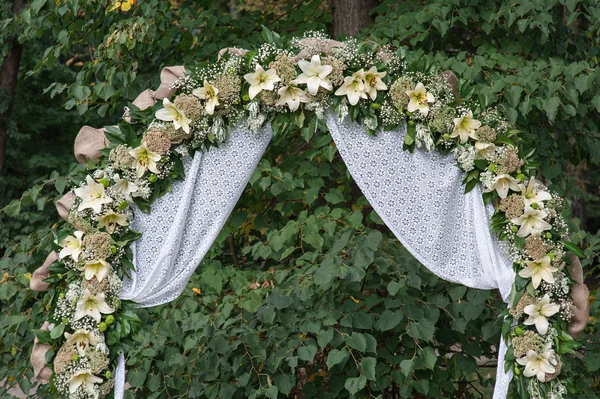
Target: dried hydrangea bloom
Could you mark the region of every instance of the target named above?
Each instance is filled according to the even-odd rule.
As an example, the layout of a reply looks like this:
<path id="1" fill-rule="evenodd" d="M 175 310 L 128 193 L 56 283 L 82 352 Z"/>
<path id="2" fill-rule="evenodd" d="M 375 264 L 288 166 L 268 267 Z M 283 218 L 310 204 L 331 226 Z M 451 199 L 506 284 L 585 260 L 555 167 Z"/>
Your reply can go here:
<path id="1" fill-rule="evenodd" d="M 167 154 L 170 150 L 172 143 L 169 137 L 164 133 L 162 129 L 151 128 L 144 134 L 143 141 L 151 151 L 159 154 L 163 155 Z"/>
<path id="2" fill-rule="evenodd" d="M 110 284 L 109 279 L 103 279 L 102 281 L 98 281 L 98 279 L 94 276 L 92 279 L 84 281 L 84 287 L 89 290 L 92 295 L 96 295 L 100 293 L 104 293 L 108 291 L 110 287 Z"/>
<path id="3" fill-rule="evenodd" d="M 200 101 L 197 97 L 193 95 L 184 94 L 180 94 L 174 98 L 174 106 L 188 118 L 192 120 L 200 115 L 202 111 L 203 107 Z"/>
<path id="4" fill-rule="evenodd" d="M 557 354 L 554 355 L 557 364 L 553 364 L 555 371 L 554 373 L 546 373 L 545 376 L 545 382 L 549 382 L 557 378 L 561 372 L 562 366 L 563 365 L 560 356 Z"/>
<path id="5" fill-rule="evenodd" d="M 455 117 L 455 110 L 450 107 L 444 107 L 433 111 L 431 114 L 432 119 L 429 126 L 432 131 L 437 132 L 443 134 L 450 133 L 454 126 L 453 121 Z"/>
<path id="6" fill-rule="evenodd" d="M 187 133 L 182 129 L 175 129 L 173 125 L 170 124 L 160 128 L 162 131 L 171 142 L 177 144 L 182 142 L 182 141 L 191 137 L 193 133 Z M 196 121 L 193 122 L 196 123 Z"/>
<path id="7" fill-rule="evenodd" d="M 395 107 L 402 110 L 407 108 L 409 102 L 409 98 L 406 92 L 415 88 L 415 84 L 409 78 L 402 77 L 392 84 L 388 93 Z"/>
<path id="8" fill-rule="evenodd" d="M 91 350 L 86 353 L 89 362 L 91 371 L 95 374 L 99 374 L 103 372 L 103 371 L 109 367 L 110 361 L 107 355 L 100 351 L 95 350 Z"/>
<path id="9" fill-rule="evenodd" d="M 510 311 L 511 315 L 516 319 L 520 318 L 524 313 L 524 308 L 529 305 L 533 305 L 537 303 L 536 299 L 526 292 L 525 292 L 521 297 L 515 306 L 515 307 L 511 308 Z"/>
<path id="10" fill-rule="evenodd" d="M 285 85 L 287 85 L 293 80 L 297 77 L 297 73 L 295 63 L 292 57 L 285 54 L 278 54 L 274 62 L 273 60 L 269 65 L 269 68 L 274 68 L 281 81 Z"/>
<path id="11" fill-rule="evenodd" d="M 213 79 L 212 83 L 219 91 L 218 95 L 219 101 L 224 108 L 230 105 L 239 103 L 240 101 L 241 81 L 239 76 L 230 74 L 219 74 Z"/>
<path id="12" fill-rule="evenodd" d="M 544 339 L 540 335 L 535 332 L 531 330 L 527 330 L 520 336 L 513 337 L 512 344 L 515 356 L 518 358 L 525 356 L 529 350 L 533 350 L 537 353 L 541 353 L 545 352 L 546 348 Z"/>
<path id="13" fill-rule="evenodd" d="M 112 162 L 114 168 L 119 169 L 125 171 L 131 169 L 133 164 L 134 158 L 130 155 L 129 150 L 126 146 L 120 145 L 113 149 L 112 149 L 109 155 L 109 161 Z"/>
<path id="14" fill-rule="evenodd" d="M 510 174 L 515 172 L 519 170 L 523 165 L 524 161 L 519 158 L 517 147 L 509 146 L 504 149 L 498 160 L 498 173 L 505 174 Z"/>
<path id="15" fill-rule="evenodd" d="M 505 213 L 507 219 L 512 219 L 517 218 L 523 215 L 525 206 L 523 197 L 520 195 L 513 194 L 509 196 L 500 200 L 499 209 Z M 538 257 L 533 259 L 539 259 Z"/>
<path id="16" fill-rule="evenodd" d="M 333 86 L 340 86 L 344 81 L 344 73 L 346 66 L 343 61 L 335 57 L 331 56 L 327 56 L 323 58 L 322 63 L 324 65 L 329 65 L 333 68 L 331 72 L 327 77 Z"/>
<path id="17" fill-rule="evenodd" d="M 257 96 L 262 103 L 263 104 L 268 107 L 275 107 L 276 102 L 278 101 L 279 97 L 276 91 L 267 91 L 263 90 Z"/>
<path id="18" fill-rule="evenodd" d="M 78 350 L 77 352 L 76 346 L 71 344 L 72 345 L 63 345 L 59 350 L 54 360 L 54 373 L 59 374 L 65 370 L 69 366 L 72 364 L 74 355 L 78 355 Z"/>
<path id="19" fill-rule="evenodd" d="M 86 233 L 91 233 L 96 231 L 96 228 L 92 224 L 88 218 L 84 217 L 81 213 L 72 211 L 68 216 L 68 222 L 76 229 L 82 231 Z"/>
<path id="20" fill-rule="evenodd" d="M 549 246 L 545 243 L 543 239 L 538 236 L 530 236 L 525 240 L 524 249 L 530 258 L 534 260 L 543 258 L 550 250 Z"/>
<path id="21" fill-rule="evenodd" d="M 92 254 L 94 258 L 101 259 L 108 259 L 111 255 L 111 238 L 110 234 L 103 232 L 98 232 L 94 233 L 85 235 L 83 241 L 85 250 Z"/>
<path id="22" fill-rule="evenodd" d="M 476 134 L 479 140 L 480 141 L 492 143 L 496 140 L 496 131 L 492 127 L 485 125 L 477 129 Z"/>

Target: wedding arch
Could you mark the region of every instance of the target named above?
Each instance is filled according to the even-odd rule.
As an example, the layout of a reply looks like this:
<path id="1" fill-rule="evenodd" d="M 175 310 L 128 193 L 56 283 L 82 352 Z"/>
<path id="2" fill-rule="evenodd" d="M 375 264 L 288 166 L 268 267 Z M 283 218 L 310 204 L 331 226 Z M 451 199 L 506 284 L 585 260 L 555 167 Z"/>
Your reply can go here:
<path id="1" fill-rule="evenodd" d="M 587 318 L 587 288 L 583 284 L 579 249 L 567 239 L 568 230 L 562 215 L 563 200 L 538 180 L 532 152 L 518 146 L 518 131 L 497 111 L 458 99 L 455 78 L 451 73 L 431 74 L 407 69 L 400 56 L 371 42 L 331 41 L 316 32 L 285 44 L 276 33 L 265 30 L 266 42 L 256 50 L 224 49 L 215 63 L 162 69 L 160 89 L 144 91 L 126 111 L 121 124 L 100 129 L 82 128 L 75 142 L 75 156 L 88 167 L 57 205 L 64 222 L 56 230 L 56 249 L 32 278 L 32 289 L 55 291 L 47 322 L 38 333 L 31 358 L 37 380 L 52 383 L 64 397 L 102 398 L 114 390 L 114 398 L 122 398 L 125 384 L 125 356 L 119 344 L 140 324 L 134 311 L 121 305 L 130 301 L 141 307 L 159 306 L 178 297 L 223 227 L 272 138 L 290 129 L 316 129 L 313 117 L 325 123 L 348 170 L 378 215 L 403 245 L 430 271 L 448 281 L 483 289 L 498 289 L 508 308 L 504 313 L 494 398 L 505 398 L 512 380 L 522 396 L 540 397 L 565 395 L 568 382 L 561 375 L 561 355 L 571 352 Z M 52 368 L 46 364 L 48 350 L 52 349 Z"/>

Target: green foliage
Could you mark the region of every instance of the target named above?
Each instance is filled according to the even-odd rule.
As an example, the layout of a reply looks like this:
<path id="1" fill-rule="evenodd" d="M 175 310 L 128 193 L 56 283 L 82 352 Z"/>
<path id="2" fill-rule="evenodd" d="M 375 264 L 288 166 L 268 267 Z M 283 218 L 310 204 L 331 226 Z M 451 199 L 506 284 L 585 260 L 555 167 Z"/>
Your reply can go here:
<path id="1" fill-rule="evenodd" d="M 494 355 L 502 330 L 498 315 L 505 307 L 494 294 L 444 282 L 422 268 L 392 236 L 350 178 L 327 132 L 308 129 L 275 138 L 227 224 L 182 296 L 168 305 L 138 311 L 143 326 L 124 347 L 128 356 L 128 398 L 194 397 L 199 398 L 292 397 L 490 397 L 495 368 Z M 535 148 L 544 176 L 568 188 L 572 178 L 563 172 L 568 164 L 599 160 L 597 51 L 598 9 L 594 2 L 474 2 L 459 0 L 451 2 L 383 2 L 375 12 L 377 23 L 365 35 L 410 50 L 409 56 L 430 66 L 454 70 L 471 90 L 461 95 L 480 99 L 481 105 L 499 104 L 523 131 L 528 147 Z M 87 116 L 115 111 L 146 87 L 157 87 L 159 67 L 206 59 L 227 45 L 250 48 L 261 33 L 261 24 L 282 32 L 326 27 L 332 17 L 314 2 L 289 6 L 290 14 L 281 16 L 243 11 L 233 19 L 223 2 L 185 1 L 171 3 L 157 0 L 139 1 L 130 12 L 107 11 L 108 3 L 65 0 L 56 3 L 38 0 L 14 23 L 23 26 L 23 40 L 42 38 L 51 41 L 28 82 L 46 82 L 49 94 L 66 96 L 67 106 Z M 42 196 L 48 205 L 65 181 L 56 179 L 38 193 L 33 189 L 8 211 L 21 214 L 4 223 L 20 223 L 19 240 L 0 263 L 0 333 L 0 397 L 8 397 L 7 387 L 17 384 L 29 394 L 33 372 L 28 362 L 35 330 L 42 325 L 51 294 L 29 291 L 29 275 L 40 265 L 51 248 L 49 215 L 36 218 L 36 203 Z M 56 158 L 30 157 L 34 149 L 14 148 L 15 170 L 24 164 L 31 179 L 57 169 L 64 175 L 73 161 L 72 154 L 59 153 L 82 123 L 72 112 L 30 117 L 61 102 L 30 96 L 24 102 L 19 127 L 56 120 L 56 126 L 73 128 L 42 145 L 56 144 Z M 583 359 L 565 356 L 564 370 L 576 374 L 573 398 L 597 398 L 599 337 L 597 319 L 592 319 L 583 341 Z M 585 255 L 592 255 L 600 245 L 598 238 L 573 227 L 573 242 L 588 240 Z M 73 75 L 44 75 L 49 67 L 57 68 L 68 61 Z M 6 195 L 16 199 L 32 181 Z M 42 386 L 37 386 L 39 397 L 54 397 Z M 592 315 L 600 312 L 600 301 L 593 302 Z M 37 142 L 39 136 L 31 135 L 22 143 Z M 40 125 L 39 132 L 57 129 Z M 236 252 L 230 253 L 229 236 Z"/>

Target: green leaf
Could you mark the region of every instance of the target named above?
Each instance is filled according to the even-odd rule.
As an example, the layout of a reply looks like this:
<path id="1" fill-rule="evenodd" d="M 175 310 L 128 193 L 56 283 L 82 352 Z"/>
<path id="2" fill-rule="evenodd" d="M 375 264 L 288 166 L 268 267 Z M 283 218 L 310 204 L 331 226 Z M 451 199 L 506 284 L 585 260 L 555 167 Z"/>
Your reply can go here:
<path id="1" fill-rule="evenodd" d="M 360 365 L 360 372 L 368 379 L 374 381 L 376 380 L 376 373 L 375 369 L 377 362 L 375 358 L 371 357 L 366 357 L 361 360 Z"/>
<path id="2" fill-rule="evenodd" d="M 585 255 L 581 249 L 575 244 L 569 241 L 563 240 L 559 241 L 571 252 L 576 256 L 580 258 L 585 258 Z"/>
<path id="3" fill-rule="evenodd" d="M 437 356 L 433 348 L 431 347 L 426 347 L 421 351 L 419 352 L 419 356 L 423 361 L 424 365 L 429 369 L 433 370 L 437 361 Z"/>
<path id="4" fill-rule="evenodd" d="M 403 360 L 400 364 L 401 371 L 404 376 L 407 377 L 411 374 L 413 367 L 413 360 Z"/>
<path id="5" fill-rule="evenodd" d="M 388 331 L 394 328 L 400 323 L 403 318 L 403 314 L 401 310 L 398 310 L 394 312 L 390 310 L 385 310 L 381 315 L 377 322 L 376 327 L 381 331 Z"/>
<path id="6" fill-rule="evenodd" d="M 354 332 L 351 337 L 346 337 L 346 341 L 350 347 L 359 351 L 364 352 L 366 351 L 366 339 L 364 335 L 363 334 Z"/>
<path id="7" fill-rule="evenodd" d="M 275 385 L 279 388 L 279 392 L 287 396 L 291 391 L 294 387 L 296 383 L 296 379 L 294 375 L 290 374 L 282 374 L 275 376 Z"/>
<path id="8" fill-rule="evenodd" d="M 317 347 L 313 345 L 306 345 L 308 346 L 303 346 L 299 348 L 298 349 L 298 358 L 305 361 L 310 362 L 312 361 L 317 351 Z"/>
<path id="9" fill-rule="evenodd" d="M 410 330 L 415 338 L 420 339 L 426 341 L 430 341 L 433 339 L 433 335 L 435 330 L 435 326 L 433 322 L 428 319 L 424 318 L 417 322 L 413 322 L 409 324 L 410 326 Z"/>
<path id="10" fill-rule="evenodd" d="M 56 324 L 52 330 L 50 330 L 50 336 L 52 339 L 56 339 L 63 336 L 65 325 L 61 323 L 60 324 Z"/>
<path id="11" fill-rule="evenodd" d="M 317 340 L 319 347 L 324 348 L 325 348 L 333 338 L 334 334 L 334 329 L 331 328 L 320 330 L 317 336 Z"/>
<path id="12" fill-rule="evenodd" d="M 329 352 L 328 357 L 326 363 L 327 367 L 330 369 L 334 366 L 341 363 L 346 360 L 349 356 L 348 350 L 344 348 L 340 350 L 334 349 Z"/>
<path id="13" fill-rule="evenodd" d="M 356 394 L 356 393 L 364 388 L 368 379 L 364 376 L 359 376 L 361 377 L 353 378 L 348 378 L 345 383 L 344 386 L 348 392 L 352 395 Z"/>

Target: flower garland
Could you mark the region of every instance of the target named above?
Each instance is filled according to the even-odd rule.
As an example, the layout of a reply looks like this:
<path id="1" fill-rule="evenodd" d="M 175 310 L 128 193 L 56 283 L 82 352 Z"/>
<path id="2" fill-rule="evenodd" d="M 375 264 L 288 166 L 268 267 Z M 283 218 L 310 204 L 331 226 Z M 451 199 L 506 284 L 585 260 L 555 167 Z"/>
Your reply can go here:
<path id="1" fill-rule="evenodd" d="M 517 131 L 494 109 L 457 101 L 446 76 L 408 71 L 401 57 L 390 50 L 352 39 L 333 45 L 319 32 L 284 44 L 278 34 L 264 30 L 266 43 L 250 53 L 225 56 L 215 63 L 196 66 L 175 83 L 178 95 L 142 112 L 132 105 L 127 113 L 128 121 L 105 130 L 109 144 L 98 163 L 91 164 L 72 189 L 76 197 L 67 222 L 55 231 L 59 261 L 52 266 L 50 279 L 57 295 L 52 298 L 49 332 L 36 331 L 39 341 L 55 345 L 53 383 L 60 395 L 76 398 L 97 398 L 106 396 L 113 387 L 112 374 L 120 343 L 140 325 L 130 303 L 119 301 L 123 275 L 133 268 L 130 244 L 141 236 L 131 229 L 134 205 L 147 213 L 155 199 L 167 192 L 173 179 L 183 179 L 183 159 L 226 141 L 229 127 L 243 123 L 253 132 L 270 122 L 276 135 L 303 128 L 306 118 L 323 118 L 326 110 L 333 108 L 341 121 L 347 117 L 363 123 L 370 135 L 380 129 L 394 129 L 407 120 L 408 126 L 403 147 L 412 152 L 415 147 L 430 151 L 452 152 L 464 175 L 465 193 L 482 183 L 485 201 L 495 203 L 492 225 L 517 272 L 509 311 L 505 312 L 503 334 L 509 344 L 505 369 L 514 371 L 515 385 L 522 396 L 560 398 L 566 394 L 565 380 L 561 378 L 561 355 L 572 351 L 576 344 L 565 330 L 572 313 L 569 287 L 573 282 L 565 272 L 568 250 L 581 256 L 579 248 L 563 239 L 569 232 L 561 214 L 564 201 L 535 179 L 536 167 L 529 154 L 519 155 Z"/>

